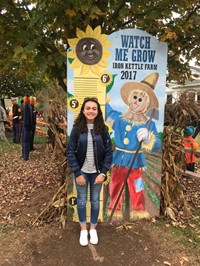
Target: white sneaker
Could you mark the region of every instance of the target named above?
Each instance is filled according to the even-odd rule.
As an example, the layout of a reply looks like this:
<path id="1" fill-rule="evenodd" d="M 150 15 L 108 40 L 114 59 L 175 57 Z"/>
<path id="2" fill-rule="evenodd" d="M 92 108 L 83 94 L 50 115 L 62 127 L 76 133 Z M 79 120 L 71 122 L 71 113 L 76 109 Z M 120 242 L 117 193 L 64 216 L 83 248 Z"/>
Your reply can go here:
<path id="1" fill-rule="evenodd" d="M 90 235 L 90 243 L 93 244 L 98 244 L 98 237 L 96 229 L 90 229 L 89 233 Z"/>
<path id="2" fill-rule="evenodd" d="M 85 228 L 84 230 L 81 230 L 80 233 L 80 237 L 79 242 L 81 246 L 87 246 L 88 244 L 88 232 Z"/>

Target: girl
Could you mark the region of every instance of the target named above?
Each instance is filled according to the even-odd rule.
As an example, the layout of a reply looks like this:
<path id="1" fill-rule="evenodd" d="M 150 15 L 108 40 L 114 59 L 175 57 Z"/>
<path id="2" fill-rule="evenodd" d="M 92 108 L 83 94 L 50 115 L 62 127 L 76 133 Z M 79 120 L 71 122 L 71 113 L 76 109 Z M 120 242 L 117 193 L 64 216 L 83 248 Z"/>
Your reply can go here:
<path id="1" fill-rule="evenodd" d="M 67 153 L 68 163 L 74 174 L 77 193 L 77 208 L 80 226 L 81 228 L 80 237 L 79 241 L 82 246 L 86 246 L 88 243 L 88 233 L 86 223 L 86 206 L 88 190 L 88 185 L 90 185 L 91 216 L 89 233 L 90 237 L 90 243 L 94 244 L 98 244 L 98 238 L 96 228 L 99 213 L 100 197 L 100 192 L 107 173 L 112 163 L 112 144 L 108 130 L 104 122 L 101 109 L 99 104 L 97 98 L 85 98 L 78 116 L 75 122 L 71 132 L 68 144 Z"/>

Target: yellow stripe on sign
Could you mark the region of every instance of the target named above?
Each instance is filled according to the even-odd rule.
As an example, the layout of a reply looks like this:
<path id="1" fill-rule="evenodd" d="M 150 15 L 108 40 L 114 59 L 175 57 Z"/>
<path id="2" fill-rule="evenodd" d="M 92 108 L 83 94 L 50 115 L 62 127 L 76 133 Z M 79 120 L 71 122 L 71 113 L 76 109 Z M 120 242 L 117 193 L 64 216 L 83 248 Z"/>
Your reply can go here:
<path id="1" fill-rule="evenodd" d="M 101 106 L 104 118 L 105 118 L 105 110 L 106 90 L 106 85 L 103 84 L 97 76 L 90 72 L 90 76 L 78 76 L 74 75 L 74 98 L 76 98 L 80 103 L 80 104 L 79 108 L 75 109 L 74 112 L 75 118 L 76 118 L 80 111 L 80 108 L 82 104 L 85 97 L 96 97 Z"/>

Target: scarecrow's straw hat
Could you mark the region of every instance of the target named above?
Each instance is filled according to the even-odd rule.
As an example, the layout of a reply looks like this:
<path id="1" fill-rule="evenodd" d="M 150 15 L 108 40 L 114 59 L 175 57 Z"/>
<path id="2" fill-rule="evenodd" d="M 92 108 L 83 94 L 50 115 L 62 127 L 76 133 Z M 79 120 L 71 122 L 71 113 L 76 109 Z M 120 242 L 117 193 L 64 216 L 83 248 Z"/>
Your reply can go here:
<path id="1" fill-rule="evenodd" d="M 159 76 L 159 74 L 155 72 L 149 75 L 144 79 L 140 82 L 128 82 L 124 84 L 121 88 L 121 96 L 124 102 L 128 105 L 129 105 L 131 95 L 132 95 L 135 90 L 138 90 L 146 92 L 150 98 L 150 103 L 149 108 L 153 108 L 158 109 L 159 105 L 158 100 L 154 92 L 155 87 Z"/>

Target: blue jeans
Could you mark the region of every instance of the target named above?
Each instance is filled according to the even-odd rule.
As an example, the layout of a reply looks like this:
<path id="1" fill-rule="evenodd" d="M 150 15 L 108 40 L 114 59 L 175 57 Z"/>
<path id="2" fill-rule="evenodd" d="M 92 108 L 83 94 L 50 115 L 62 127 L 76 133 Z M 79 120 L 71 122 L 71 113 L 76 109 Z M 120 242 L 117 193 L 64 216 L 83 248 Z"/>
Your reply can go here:
<path id="1" fill-rule="evenodd" d="M 88 192 L 88 185 L 90 185 L 90 194 L 91 210 L 91 214 L 90 223 L 95 226 L 97 224 L 100 206 L 100 193 L 102 186 L 102 184 L 94 184 L 96 178 L 98 174 L 99 173 L 85 173 L 81 172 L 84 177 L 86 181 L 86 185 L 82 186 L 81 186 L 76 183 L 76 178 L 75 180 L 77 192 L 77 210 L 80 224 L 86 224 L 86 207 Z"/>
<path id="2" fill-rule="evenodd" d="M 31 135 L 32 131 L 25 128 L 23 128 L 22 131 L 22 156 L 24 160 L 29 160 L 30 147 Z"/>
<path id="3" fill-rule="evenodd" d="M 15 124 L 13 124 L 13 143 L 19 143 L 19 123 Z"/>

